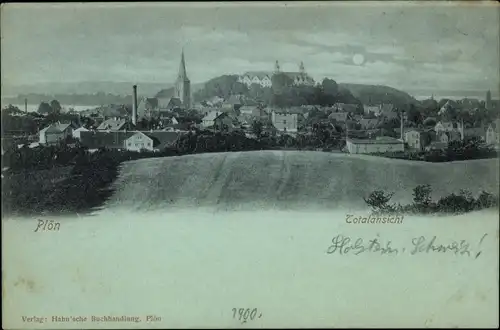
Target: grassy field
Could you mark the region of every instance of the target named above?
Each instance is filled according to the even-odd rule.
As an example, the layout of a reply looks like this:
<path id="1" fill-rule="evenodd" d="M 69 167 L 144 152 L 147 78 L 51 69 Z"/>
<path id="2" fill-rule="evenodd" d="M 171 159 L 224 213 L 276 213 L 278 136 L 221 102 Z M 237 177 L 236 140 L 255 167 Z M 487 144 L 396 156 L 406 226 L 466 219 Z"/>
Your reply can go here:
<path id="1" fill-rule="evenodd" d="M 270 151 L 255 151 L 253 152 L 215 153 L 130 161 L 123 164 L 118 178 L 113 185 L 114 193 L 106 205 L 111 208 L 120 207 L 138 211 L 163 209 L 201 207 L 222 210 L 284 209 L 290 210 L 310 209 L 367 209 L 363 198 L 374 190 L 380 189 L 395 193 L 393 202 L 410 203 L 412 198 L 412 189 L 421 184 L 431 184 L 434 199 L 466 188 L 475 195 L 484 190 L 498 195 L 498 160 L 494 159 L 441 163 L 425 163 L 358 155 L 336 154 L 320 152 Z"/>

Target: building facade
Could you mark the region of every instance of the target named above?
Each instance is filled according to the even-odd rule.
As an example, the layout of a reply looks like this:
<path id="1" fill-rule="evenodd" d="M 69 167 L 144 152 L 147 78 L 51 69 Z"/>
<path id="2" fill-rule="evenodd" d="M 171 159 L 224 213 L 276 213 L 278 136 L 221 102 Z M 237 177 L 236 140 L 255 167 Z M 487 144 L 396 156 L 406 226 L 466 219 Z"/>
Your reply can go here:
<path id="1" fill-rule="evenodd" d="M 418 151 L 423 151 L 431 142 L 431 138 L 430 133 L 419 129 L 409 129 L 404 133 L 405 141 L 407 144 L 409 148 Z"/>
<path id="2" fill-rule="evenodd" d="M 283 113 L 272 111 L 271 117 L 272 123 L 277 130 L 281 132 L 285 132 L 294 133 L 298 131 L 298 113 Z"/>
<path id="3" fill-rule="evenodd" d="M 39 143 L 45 145 L 55 145 L 65 140 L 72 135 L 73 127 L 69 124 L 55 123 L 48 126 L 43 129 L 39 131 Z"/>
<path id="4" fill-rule="evenodd" d="M 155 142 L 152 138 L 141 132 L 137 132 L 124 141 L 124 147 L 126 150 L 133 151 L 139 151 L 144 150 L 153 151 L 155 146 Z"/>
<path id="5" fill-rule="evenodd" d="M 440 121 L 435 125 L 434 130 L 436 133 L 437 140 L 448 143 L 449 142 L 459 140 L 464 140 L 464 130 L 463 123 L 459 122 L 442 122 Z"/>
<path id="6" fill-rule="evenodd" d="M 387 137 L 383 137 L 376 139 L 354 139 L 348 138 L 346 141 L 346 149 L 349 153 L 354 154 L 368 154 L 388 152 L 400 152 L 404 151 L 404 142 L 398 139 Z"/>
<path id="7" fill-rule="evenodd" d="M 295 86 L 304 85 L 312 86 L 316 83 L 313 78 L 306 73 L 303 62 L 300 63 L 298 72 L 281 72 L 279 63 L 276 60 L 274 71 L 257 71 L 247 72 L 242 75 L 238 77 L 238 82 L 245 84 L 249 87 L 253 84 L 257 84 L 263 87 L 272 87 L 272 77 L 276 74 L 280 73 L 284 74 L 290 78 Z"/>
<path id="8" fill-rule="evenodd" d="M 499 130 L 500 120 L 497 119 L 494 123 L 490 124 L 486 130 L 485 139 L 486 144 L 498 147 L 499 145 L 500 147 L 500 134 Z"/>

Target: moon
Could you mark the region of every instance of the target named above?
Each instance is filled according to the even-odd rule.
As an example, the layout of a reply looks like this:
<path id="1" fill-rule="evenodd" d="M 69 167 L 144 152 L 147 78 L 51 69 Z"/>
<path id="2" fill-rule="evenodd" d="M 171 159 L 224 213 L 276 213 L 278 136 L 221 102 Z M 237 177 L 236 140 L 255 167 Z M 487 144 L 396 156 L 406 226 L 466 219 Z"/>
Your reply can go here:
<path id="1" fill-rule="evenodd" d="M 354 64 L 357 65 L 362 65 L 364 63 L 365 59 L 363 55 L 361 54 L 355 54 L 352 59 Z"/>

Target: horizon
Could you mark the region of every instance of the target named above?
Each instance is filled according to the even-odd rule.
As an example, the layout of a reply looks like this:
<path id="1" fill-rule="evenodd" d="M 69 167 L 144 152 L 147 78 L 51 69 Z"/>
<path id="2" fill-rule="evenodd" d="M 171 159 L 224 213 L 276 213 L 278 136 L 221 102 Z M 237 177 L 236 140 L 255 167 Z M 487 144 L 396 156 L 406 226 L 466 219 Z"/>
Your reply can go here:
<path id="1" fill-rule="evenodd" d="M 498 69 L 498 12 L 486 4 L 462 6 L 429 4 L 416 6 L 402 3 L 393 3 L 381 6 L 366 3 L 358 4 L 330 4 L 322 3 L 312 6 L 301 3 L 287 4 L 243 4 L 238 7 L 224 3 L 204 5 L 199 4 L 181 5 L 147 4 L 143 5 L 99 4 L 82 6 L 77 4 L 7 4 L 2 7 L 2 87 L 48 83 L 101 82 L 136 82 L 156 84 L 172 84 L 176 77 L 182 48 L 184 48 L 188 76 L 193 84 L 203 83 L 212 78 L 226 74 L 241 74 L 247 71 L 272 71 L 275 60 L 279 61 L 283 71 L 297 71 L 298 65 L 303 60 L 307 72 L 317 81 L 327 78 L 343 83 L 385 85 L 414 94 L 416 90 L 443 91 L 497 91 L 499 84 Z"/>

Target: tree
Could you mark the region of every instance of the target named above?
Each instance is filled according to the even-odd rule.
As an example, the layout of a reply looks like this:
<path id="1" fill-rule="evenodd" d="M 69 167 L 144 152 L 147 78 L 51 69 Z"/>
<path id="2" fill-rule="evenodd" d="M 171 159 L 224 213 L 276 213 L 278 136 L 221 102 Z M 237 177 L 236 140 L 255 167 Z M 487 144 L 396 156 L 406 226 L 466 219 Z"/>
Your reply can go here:
<path id="1" fill-rule="evenodd" d="M 252 122 L 251 127 L 252 133 L 256 135 L 259 139 L 262 135 L 263 129 L 263 124 L 260 120 L 256 120 Z"/>
<path id="2" fill-rule="evenodd" d="M 58 114 L 61 112 L 62 108 L 59 102 L 60 101 L 54 100 L 53 99 L 50 103 L 50 107 L 51 107 L 53 113 Z"/>
<path id="3" fill-rule="evenodd" d="M 414 104 L 410 104 L 408 114 L 407 112 L 407 117 L 408 121 L 413 122 L 416 126 L 421 125 L 423 121 L 423 117 L 421 113 L 417 109 L 415 105 Z"/>
<path id="4" fill-rule="evenodd" d="M 334 80 L 326 78 L 322 81 L 322 88 L 324 93 L 327 94 L 335 96 L 339 93 L 338 85 L 335 80 Z"/>
<path id="5" fill-rule="evenodd" d="M 436 124 L 436 120 L 434 118 L 428 117 L 430 118 L 426 118 L 423 122 L 423 125 L 427 127 L 434 127 Z"/>
<path id="6" fill-rule="evenodd" d="M 431 198 L 431 194 L 432 190 L 430 186 L 431 185 L 420 185 L 416 187 L 415 187 L 413 191 L 413 199 L 415 207 L 420 211 L 428 209 L 429 204 L 430 206 Z"/>
<path id="7" fill-rule="evenodd" d="M 384 212 L 391 211 L 395 210 L 393 206 L 388 204 L 388 203 L 394 194 L 395 193 L 385 193 L 384 191 L 380 190 L 376 190 L 371 193 L 368 198 L 364 198 L 365 202 L 376 212 Z"/>
<path id="8" fill-rule="evenodd" d="M 41 114 L 48 114 L 52 112 L 52 108 L 50 104 L 46 102 L 41 102 L 38 108 L 37 112 Z"/>
<path id="9" fill-rule="evenodd" d="M 248 89 L 246 85 L 238 81 L 238 75 L 222 75 L 224 76 L 217 77 L 210 80 L 206 83 L 203 88 L 194 93 L 193 98 L 197 101 L 203 101 L 217 96 L 227 100 L 231 95 L 248 94 Z"/>
<path id="10" fill-rule="evenodd" d="M 293 81 L 287 74 L 283 73 L 277 73 L 272 76 L 272 87 L 274 91 L 279 91 L 285 88 L 293 86 Z"/>
<path id="11" fill-rule="evenodd" d="M 11 104 L 9 104 L 5 109 L 4 107 L 3 114 L 10 114 L 21 113 L 24 111 L 21 111 L 18 107 L 14 106 Z"/>

